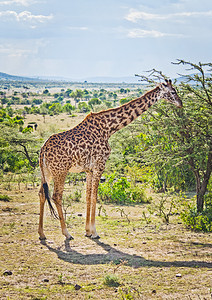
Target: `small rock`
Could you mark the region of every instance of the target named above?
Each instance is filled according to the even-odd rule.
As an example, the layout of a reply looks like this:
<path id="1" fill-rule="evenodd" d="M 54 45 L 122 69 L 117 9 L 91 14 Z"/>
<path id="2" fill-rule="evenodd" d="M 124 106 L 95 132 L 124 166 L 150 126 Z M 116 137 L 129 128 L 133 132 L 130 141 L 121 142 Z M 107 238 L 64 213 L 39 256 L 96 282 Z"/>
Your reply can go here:
<path id="1" fill-rule="evenodd" d="M 78 216 L 82 217 L 82 213 L 78 213 Z"/>
<path id="2" fill-rule="evenodd" d="M 6 270 L 3 274 L 3 275 L 8 276 L 8 275 L 12 275 L 12 271 Z"/>
<path id="3" fill-rule="evenodd" d="M 152 290 L 152 294 L 156 294 L 156 290 Z"/>
<path id="4" fill-rule="evenodd" d="M 183 276 L 179 273 L 175 275 L 177 276 L 175 277 L 181 278 Z"/>
<path id="5" fill-rule="evenodd" d="M 114 246 L 116 246 L 118 245 L 114 243 Z"/>
<path id="6" fill-rule="evenodd" d="M 43 279 L 43 282 L 49 282 L 49 279 Z"/>
<path id="7" fill-rule="evenodd" d="M 80 285 L 76 284 L 74 288 L 76 289 L 74 290 L 80 290 L 82 287 Z"/>

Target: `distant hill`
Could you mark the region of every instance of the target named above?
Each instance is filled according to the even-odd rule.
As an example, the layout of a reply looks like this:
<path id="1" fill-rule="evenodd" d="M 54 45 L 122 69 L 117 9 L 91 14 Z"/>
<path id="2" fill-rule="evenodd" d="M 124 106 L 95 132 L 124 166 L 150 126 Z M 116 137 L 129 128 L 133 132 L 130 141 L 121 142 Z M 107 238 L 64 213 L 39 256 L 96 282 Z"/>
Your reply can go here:
<path id="1" fill-rule="evenodd" d="M 39 81 L 41 80 L 37 78 L 25 77 L 20 76 L 10 75 L 9 74 L 0 72 L 0 80 L 15 81 Z"/>
<path id="2" fill-rule="evenodd" d="M 54 76 L 34 76 L 26 77 L 22 76 L 10 75 L 6 73 L 0 72 L 0 80 L 10 81 L 29 82 L 31 81 L 36 82 L 62 82 L 83 83 L 96 83 L 117 84 L 121 83 L 132 84 L 141 84 L 138 77 L 134 76 L 116 77 L 105 77 L 101 76 L 97 77 L 92 77 L 77 79 L 64 77 Z M 182 76 L 172 80 L 176 80 L 177 83 L 184 82 L 187 80 Z M 192 84 L 192 80 L 188 83 Z"/>
<path id="3" fill-rule="evenodd" d="M 15 81 L 24 81 L 22 82 L 29 81 L 54 81 L 73 82 L 79 82 L 98 83 L 139 83 L 138 79 L 134 76 L 124 77 L 93 77 L 77 79 L 64 77 L 54 76 L 34 76 L 26 77 L 22 76 L 10 75 L 6 73 L 0 72 L 0 80 Z"/>

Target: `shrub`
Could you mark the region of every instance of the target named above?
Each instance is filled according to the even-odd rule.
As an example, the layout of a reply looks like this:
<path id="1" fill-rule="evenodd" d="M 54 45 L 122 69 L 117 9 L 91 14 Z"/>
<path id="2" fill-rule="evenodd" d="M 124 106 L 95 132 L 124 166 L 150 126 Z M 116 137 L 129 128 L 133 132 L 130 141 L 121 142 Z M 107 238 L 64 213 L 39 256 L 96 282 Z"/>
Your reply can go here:
<path id="1" fill-rule="evenodd" d="M 7 195 L 1 195 L 0 193 L 0 201 L 9 202 L 10 201 L 10 197 Z"/>
<path id="2" fill-rule="evenodd" d="M 43 103 L 43 100 L 41 99 L 34 99 L 33 98 L 32 103 L 38 105 Z"/>
<path id="3" fill-rule="evenodd" d="M 212 193 L 210 193 L 205 196 L 205 207 L 203 211 L 201 212 L 197 212 L 196 206 L 188 205 L 187 209 L 182 212 L 181 214 L 181 218 L 184 223 L 185 224 L 192 230 L 196 231 L 211 232 L 212 232 Z"/>
<path id="4" fill-rule="evenodd" d="M 147 199 L 144 192 L 143 188 L 140 186 L 135 186 L 124 177 L 122 177 L 118 178 L 118 176 L 116 172 L 115 172 L 110 175 L 106 176 L 106 180 L 104 183 L 100 183 L 99 186 L 98 193 L 99 197 L 102 202 L 111 203 L 121 204 L 132 203 L 138 203 L 147 202 Z"/>
<path id="5" fill-rule="evenodd" d="M 113 287 L 118 287 L 120 285 L 119 280 L 117 276 L 112 274 L 113 275 L 109 275 L 109 274 L 105 276 L 104 279 L 103 283 L 108 286 Z"/>

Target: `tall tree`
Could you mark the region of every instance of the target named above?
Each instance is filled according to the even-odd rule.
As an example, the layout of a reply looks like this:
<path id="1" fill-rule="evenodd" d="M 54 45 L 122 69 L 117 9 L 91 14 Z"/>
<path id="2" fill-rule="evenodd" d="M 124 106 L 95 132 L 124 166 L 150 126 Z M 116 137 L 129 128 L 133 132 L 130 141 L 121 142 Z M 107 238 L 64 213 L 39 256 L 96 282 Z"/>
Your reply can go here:
<path id="1" fill-rule="evenodd" d="M 75 108 L 77 104 L 82 98 L 83 96 L 83 91 L 79 89 L 76 89 L 76 91 L 72 91 L 72 94 L 71 92 L 70 97 L 74 98 L 75 102 Z"/>
<path id="2" fill-rule="evenodd" d="M 207 190 L 207 186 L 212 172 L 212 63 L 200 63 L 196 64 L 182 60 L 178 60 L 176 64 L 188 66 L 190 74 L 182 75 L 180 85 L 178 86 L 179 94 L 183 103 L 183 107 L 180 111 L 168 104 L 158 103 L 155 114 L 150 109 L 143 118 L 143 122 L 149 127 L 148 131 L 151 136 L 151 142 L 146 149 L 141 148 L 145 153 L 151 163 L 156 162 L 161 164 L 161 167 L 169 164 L 176 166 L 187 164 L 193 172 L 196 182 L 196 201 L 197 211 L 202 212 L 204 205 L 204 196 Z M 140 76 L 141 80 L 145 80 L 151 83 L 157 79 L 166 77 L 160 72 L 153 69 L 149 76 Z"/>

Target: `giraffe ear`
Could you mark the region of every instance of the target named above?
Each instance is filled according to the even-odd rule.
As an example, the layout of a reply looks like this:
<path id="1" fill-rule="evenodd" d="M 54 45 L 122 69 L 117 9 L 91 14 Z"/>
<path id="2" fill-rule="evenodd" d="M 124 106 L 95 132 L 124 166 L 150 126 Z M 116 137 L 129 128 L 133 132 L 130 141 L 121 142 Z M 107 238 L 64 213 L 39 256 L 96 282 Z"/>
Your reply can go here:
<path id="1" fill-rule="evenodd" d="M 165 86 L 167 85 L 164 83 L 159 83 L 158 86 L 160 89 L 163 89 L 164 85 Z"/>

